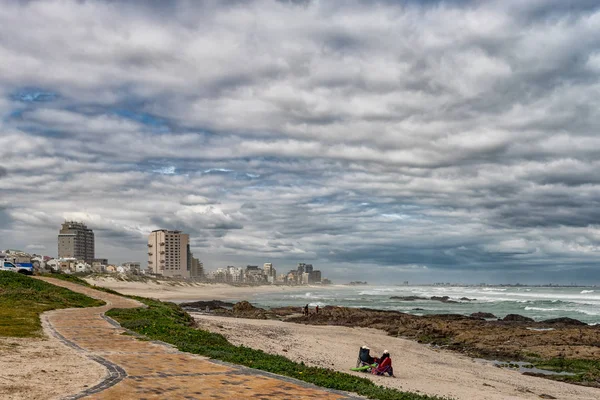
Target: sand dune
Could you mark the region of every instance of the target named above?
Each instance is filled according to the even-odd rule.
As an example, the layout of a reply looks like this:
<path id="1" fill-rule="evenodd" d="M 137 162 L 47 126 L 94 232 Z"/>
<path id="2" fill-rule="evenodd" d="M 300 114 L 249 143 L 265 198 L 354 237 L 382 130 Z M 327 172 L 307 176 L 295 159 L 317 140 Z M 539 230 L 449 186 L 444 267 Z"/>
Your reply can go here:
<path id="1" fill-rule="evenodd" d="M 328 287 L 316 286 L 304 286 L 300 287 L 267 285 L 261 286 L 235 286 L 224 284 L 192 283 L 173 281 L 158 281 L 154 280 L 142 281 L 128 281 L 120 280 L 110 277 L 100 276 L 102 277 L 95 277 L 85 278 L 86 281 L 91 284 L 108 288 L 115 290 L 123 294 L 140 296 L 169 301 L 186 300 L 228 300 L 235 301 L 251 299 L 253 295 L 261 293 L 271 293 L 296 291 L 304 289 L 310 289 L 311 291 L 326 290 Z"/>

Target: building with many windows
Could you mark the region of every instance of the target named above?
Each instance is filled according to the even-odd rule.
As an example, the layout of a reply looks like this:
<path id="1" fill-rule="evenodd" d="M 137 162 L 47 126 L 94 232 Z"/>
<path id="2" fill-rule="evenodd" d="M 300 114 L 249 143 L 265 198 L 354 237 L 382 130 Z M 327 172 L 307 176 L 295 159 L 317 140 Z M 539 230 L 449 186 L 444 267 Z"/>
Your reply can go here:
<path id="1" fill-rule="evenodd" d="M 58 258 L 74 258 L 78 260 L 83 260 L 89 263 L 92 263 L 95 257 L 95 242 L 93 230 L 88 228 L 86 225 L 80 222 L 70 221 L 65 221 L 62 225 L 58 235 Z"/>
<path id="2" fill-rule="evenodd" d="M 163 229 L 150 232 L 148 240 L 148 271 L 153 274 L 173 277 L 190 278 L 190 273 L 191 263 L 188 263 L 189 249 L 189 235 L 178 231 L 171 231 Z"/>
<path id="3" fill-rule="evenodd" d="M 273 265 L 272 263 L 264 263 L 263 267 L 264 275 L 266 276 L 267 282 L 271 283 L 272 284 L 276 282 L 276 270 Z"/>

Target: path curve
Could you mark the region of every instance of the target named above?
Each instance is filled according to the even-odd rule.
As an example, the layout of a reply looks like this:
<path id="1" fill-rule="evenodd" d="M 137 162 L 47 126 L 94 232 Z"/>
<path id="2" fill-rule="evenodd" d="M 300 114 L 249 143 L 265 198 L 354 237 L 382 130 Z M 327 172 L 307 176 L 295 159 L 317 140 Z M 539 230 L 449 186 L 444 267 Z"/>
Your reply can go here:
<path id="1" fill-rule="evenodd" d="M 107 375 L 101 383 L 80 393 L 65 398 L 70 400 L 82 398 L 91 399 L 241 399 L 316 399 L 330 400 L 356 398 L 346 394 L 321 388 L 296 380 L 240 366 L 212 361 L 205 357 L 182 352 L 164 343 L 139 340 L 132 336 L 122 334 L 126 331 L 103 314 L 111 308 L 131 308 L 143 306 L 137 301 L 57 279 L 37 277 L 47 282 L 107 302 L 105 306 L 98 307 L 55 310 L 44 313 L 42 317 L 54 335 L 66 345 L 82 353 L 107 368 Z"/>

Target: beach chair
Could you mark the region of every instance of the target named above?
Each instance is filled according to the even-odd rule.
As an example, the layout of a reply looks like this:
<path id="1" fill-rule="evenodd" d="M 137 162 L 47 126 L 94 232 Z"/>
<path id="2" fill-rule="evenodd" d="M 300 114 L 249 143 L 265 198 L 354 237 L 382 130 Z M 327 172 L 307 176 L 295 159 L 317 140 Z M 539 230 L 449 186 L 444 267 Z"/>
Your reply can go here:
<path id="1" fill-rule="evenodd" d="M 355 370 L 370 372 L 370 370 L 375 360 L 374 358 L 370 356 L 370 349 L 366 346 L 362 346 L 359 350 Z"/>

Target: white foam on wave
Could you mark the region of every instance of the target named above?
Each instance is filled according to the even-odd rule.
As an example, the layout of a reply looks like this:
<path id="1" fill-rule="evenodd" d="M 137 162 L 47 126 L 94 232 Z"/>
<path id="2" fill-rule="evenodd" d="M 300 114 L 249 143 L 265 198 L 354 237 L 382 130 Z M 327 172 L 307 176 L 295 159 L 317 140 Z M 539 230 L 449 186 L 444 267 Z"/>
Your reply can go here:
<path id="1" fill-rule="evenodd" d="M 532 300 L 554 300 L 570 302 L 581 304 L 585 304 L 596 305 L 600 304 L 600 296 L 596 294 L 589 294 L 584 295 L 578 294 L 565 294 L 543 293 L 512 293 L 504 295 L 508 296 L 513 296 L 519 298 L 528 297 Z M 512 301 L 516 301 L 516 299 L 512 299 Z"/>
<path id="2" fill-rule="evenodd" d="M 534 307 L 526 306 L 524 309 L 528 311 L 568 311 L 568 310 L 561 308 L 550 308 Z"/>
<path id="3" fill-rule="evenodd" d="M 298 299 L 319 299 L 328 297 L 326 296 L 321 296 L 315 295 L 311 292 L 307 292 L 303 294 L 292 295 L 288 296 L 291 298 Z"/>
<path id="4" fill-rule="evenodd" d="M 594 293 L 594 290 L 582 290 L 580 293 L 580 294 L 593 293 Z"/>
<path id="5" fill-rule="evenodd" d="M 573 311 L 581 313 L 591 316 L 596 316 L 600 315 L 600 312 L 594 311 L 590 311 L 582 309 L 578 309 Z"/>
<path id="6" fill-rule="evenodd" d="M 376 289 L 366 290 L 361 291 L 357 294 L 362 295 L 373 295 L 371 296 L 381 295 L 387 293 L 394 292 L 395 290 L 396 289 L 384 288 L 374 288 Z"/>
<path id="7" fill-rule="evenodd" d="M 588 315 L 592 316 L 596 316 L 600 315 L 600 312 L 591 311 L 583 309 L 573 309 L 571 310 L 563 308 L 552 308 L 534 307 L 530 307 L 528 306 L 524 308 L 527 311 L 540 311 L 547 312 L 556 311 L 573 313 L 579 313 Z"/>

